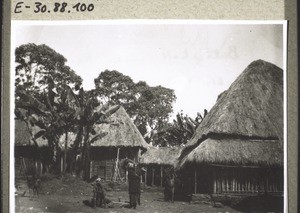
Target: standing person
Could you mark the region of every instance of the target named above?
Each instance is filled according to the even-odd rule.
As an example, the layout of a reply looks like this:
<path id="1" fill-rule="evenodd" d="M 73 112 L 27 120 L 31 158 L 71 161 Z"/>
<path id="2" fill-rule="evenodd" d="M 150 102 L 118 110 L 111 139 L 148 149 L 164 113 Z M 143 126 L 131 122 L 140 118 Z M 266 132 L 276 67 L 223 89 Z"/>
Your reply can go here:
<path id="1" fill-rule="evenodd" d="M 105 192 L 102 185 L 101 184 L 101 178 L 98 178 L 96 181 L 96 183 L 93 190 L 94 195 L 93 198 L 93 206 L 96 207 L 102 207 L 102 204 L 104 204 L 104 208 L 106 208 L 106 205 Z"/>
<path id="2" fill-rule="evenodd" d="M 128 184 L 129 196 L 130 208 L 132 208 L 136 209 L 137 203 L 140 205 L 140 196 L 141 192 L 140 185 L 140 176 L 141 175 L 137 174 L 136 169 L 134 163 L 129 162 L 128 165 Z"/>

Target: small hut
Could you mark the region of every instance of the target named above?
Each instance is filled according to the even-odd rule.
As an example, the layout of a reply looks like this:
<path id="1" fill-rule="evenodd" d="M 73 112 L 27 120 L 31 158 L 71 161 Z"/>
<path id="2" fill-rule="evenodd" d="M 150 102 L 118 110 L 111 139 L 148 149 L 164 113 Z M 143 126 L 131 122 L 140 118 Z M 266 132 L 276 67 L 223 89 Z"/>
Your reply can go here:
<path id="1" fill-rule="evenodd" d="M 91 152 L 90 173 L 90 177 L 97 175 L 102 178 L 106 180 L 114 180 L 112 181 L 121 180 L 126 180 L 126 175 L 125 171 L 121 167 L 120 159 L 130 159 L 136 162 L 138 162 L 140 156 L 142 151 L 147 149 L 148 145 L 128 115 L 123 107 L 121 107 L 107 119 L 108 123 L 100 124 L 96 125 L 95 130 L 98 135 L 102 133 L 105 135 L 103 137 L 93 142 L 91 145 L 90 154 Z"/>
<path id="2" fill-rule="evenodd" d="M 177 160 L 180 154 L 181 148 L 182 147 L 149 147 L 146 152 L 142 155 L 140 160 L 140 164 L 146 167 L 146 171 L 144 175 L 144 183 L 148 185 L 155 186 L 153 185 L 159 186 L 163 186 L 163 185 L 165 181 L 165 171 L 168 169 L 173 168 L 176 166 Z"/>
<path id="3" fill-rule="evenodd" d="M 194 136 L 181 153 L 178 169 L 184 173 L 189 184 L 190 193 L 213 194 L 236 193 L 283 192 L 283 70 L 274 65 L 264 61 L 259 60 L 251 63 L 226 91 L 219 96 L 217 102 L 199 125 Z"/>
<path id="4" fill-rule="evenodd" d="M 36 131 L 35 127 L 27 125 L 25 121 L 20 120 L 16 119 L 15 122 L 15 141 L 14 148 L 15 168 L 15 172 L 16 176 L 23 175 L 28 172 L 32 172 L 34 171 L 29 171 L 34 169 L 40 176 L 45 168 L 43 168 L 43 162 L 45 166 L 47 163 L 47 157 L 51 158 L 50 157 L 51 153 L 47 146 L 47 141 L 43 139 L 36 139 L 36 144 L 34 144 L 32 136 Z"/>

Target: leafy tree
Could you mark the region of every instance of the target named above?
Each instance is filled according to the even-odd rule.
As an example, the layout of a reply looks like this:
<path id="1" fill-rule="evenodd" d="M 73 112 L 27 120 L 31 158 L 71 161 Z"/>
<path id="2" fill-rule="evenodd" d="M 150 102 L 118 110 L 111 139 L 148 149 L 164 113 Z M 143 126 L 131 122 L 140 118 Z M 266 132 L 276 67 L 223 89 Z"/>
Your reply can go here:
<path id="1" fill-rule="evenodd" d="M 149 133 L 149 129 L 154 130 L 161 129 L 168 121 L 169 117 L 173 110 L 172 104 L 176 99 L 176 97 L 173 90 L 160 86 L 151 87 L 146 82 L 142 81 L 136 83 L 128 76 L 114 70 L 112 71 L 106 70 L 100 73 L 98 77 L 94 80 L 97 96 L 101 103 L 119 104 L 123 106 L 138 128 L 142 135 Z"/>
<path id="2" fill-rule="evenodd" d="M 55 170 L 59 172 L 59 165 L 57 160 L 57 156 L 60 156 L 61 152 L 59 145 L 59 139 L 64 133 L 66 137 L 64 159 L 66 160 L 68 132 L 72 131 L 77 133 L 76 139 L 71 150 L 71 161 L 67 163 L 72 166 L 75 159 L 76 150 L 81 149 L 83 156 L 81 169 L 84 169 L 84 179 L 87 179 L 89 175 L 90 149 L 90 145 L 99 138 L 104 136 L 106 133 L 96 133 L 93 129 L 93 124 L 107 122 L 106 118 L 116 111 L 120 106 L 111 106 L 105 105 L 98 108 L 99 110 L 95 111 L 95 108 L 99 105 L 92 91 L 84 92 L 81 87 L 78 97 L 69 86 L 64 85 L 64 89 L 61 94 L 52 95 L 52 90 L 48 88 L 49 93 L 45 97 L 46 101 L 44 102 L 38 100 L 30 95 L 25 91 L 18 91 L 20 94 L 20 99 L 17 99 L 16 104 L 16 115 L 20 118 L 24 119 L 30 125 L 39 127 L 40 131 L 36 132 L 33 138 L 36 139 L 43 137 L 47 139 L 49 147 L 53 150 L 53 165 Z M 24 109 L 27 110 L 26 117 L 21 113 L 20 109 Z M 56 95 L 59 101 L 55 102 L 50 98 L 55 98 Z M 50 80 L 48 87 L 55 87 Z M 69 165 L 69 172 L 72 172 L 74 168 Z"/>
<path id="3" fill-rule="evenodd" d="M 16 61 L 15 76 L 16 76 L 15 83 L 16 90 L 23 90 L 27 92 L 36 97 L 42 94 L 44 89 L 47 88 L 48 84 L 45 80 L 50 76 L 53 82 L 56 86 L 57 92 L 61 90 L 63 85 L 69 85 L 73 90 L 75 85 L 81 85 L 82 81 L 81 77 L 76 74 L 70 67 L 66 65 L 67 59 L 48 46 L 43 44 L 39 45 L 33 43 L 29 43 L 20 46 L 16 48 L 15 53 L 15 63 Z"/>
<path id="4" fill-rule="evenodd" d="M 185 144 L 192 138 L 195 133 L 195 131 L 205 116 L 206 116 L 207 112 L 205 109 L 204 112 L 203 117 L 198 111 L 197 116 L 195 119 L 193 119 L 187 115 L 183 115 L 183 112 L 177 113 L 176 117 L 177 118 L 173 120 L 173 123 L 169 124 L 163 129 L 162 130 L 157 132 L 154 136 L 154 145 L 165 146 L 176 146 Z"/>
<path id="5" fill-rule="evenodd" d="M 49 146 L 53 152 L 53 160 L 52 165 L 55 171 L 58 171 L 59 166 L 59 162 L 57 158 L 60 156 L 61 152 L 58 142 L 60 136 L 64 133 L 69 131 L 72 126 L 73 120 L 75 119 L 74 115 L 75 109 L 68 105 L 66 98 L 63 98 L 64 94 L 69 92 L 68 89 L 71 90 L 66 84 L 65 87 L 67 87 L 63 91 L 62 95 L 55 94 L 51 88 L 55 88 L 52 80 L 48 78 L 48 94 L 44 94 L 42 99 L 38 99 L 32 96 L 29 92 L 22 90 L 17 90 L 16 93 L 19 97 L 16 101 L 16 117 L 25 120 L 27 124 L 33 127 L 38 127 L 39 131 L 35 132 L 33 136 L 33 140 L 38 147 L 36 140 L 42 137 L 47 139 Z M 54 101 L 55 97 L 59 97 L 58 101 Z"/>
<path id="6" fill-rule="evenodd" d="M 15 73 L 15 89 L 16 117 L 22 118 L 28 124 L 32 126 L 38 126 L 40 130 L 33 137 L 34 141 L 40 137 L 47 138 L 50 147 L 51 147 L 54 154 L 54 160 L 59 153 L 58 138 L 64 132 L 68 132 L 72 126 L 74 118 L 74 112 L 76 112 L 76 108 L 69 103 L 70 98 L 68 96 L 74 87 L 81 84 L 82 80 L 72 69 L 65 64 L 67 59 L 46 45 L 38 45 L 31 43 L 18 46 L 15 51 L 15 60 L 16 64 Z M 19 113 L 22 108 L 23 113 Z"/>

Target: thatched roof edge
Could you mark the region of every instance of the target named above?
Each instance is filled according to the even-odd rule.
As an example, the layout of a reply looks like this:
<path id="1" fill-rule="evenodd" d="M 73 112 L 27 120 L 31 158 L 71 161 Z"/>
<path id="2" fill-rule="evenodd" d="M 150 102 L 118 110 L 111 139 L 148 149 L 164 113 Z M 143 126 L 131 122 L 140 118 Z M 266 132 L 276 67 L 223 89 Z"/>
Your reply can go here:
<path id="1" fill-rule="evenodd" d="M 242 166 L 240 165 L 269 166 L 283 166 L 283 149 L 280 144 L 279 140 L 256 140 L 252 139 L 247 140 L 243 139 L 214 139 L 208 138 L 182 158 L 178 165 L 179 169 L 183 167 L 186 163 L 210 163 L 228 165 L 235 165 Z"/>
<path id="2" fill-rule="evenodd" d="M 141 156 L 140 163 L 144 165 L 165 165 L 176 166 L 178 162 L 178 158 L 180 154 L 182 148 L 180 147 L 149 147 L 145 153 Z"/>

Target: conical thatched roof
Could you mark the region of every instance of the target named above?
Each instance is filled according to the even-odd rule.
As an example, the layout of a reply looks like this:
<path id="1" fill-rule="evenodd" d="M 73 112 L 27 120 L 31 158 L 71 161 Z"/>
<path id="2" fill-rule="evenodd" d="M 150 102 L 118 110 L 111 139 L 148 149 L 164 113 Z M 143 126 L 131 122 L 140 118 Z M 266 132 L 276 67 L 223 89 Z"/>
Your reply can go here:
<path id="1" fill-rule="evenodd" d="M 197 129 L 195 134 L 182 153 L 180 165 L 187 161 L 203 161 L 212 162 L 213 157 L 218 162 L 228 163 L 232 162 L 239 163 L 244 163 L 250 161 L 253 163 L 262 163 L 269 164 L 282 162 L 283 138 L 283 70 L 272 64 L 261 60 L 258 60 L 251 63 L 226 91 L 219 96 L 217 102 L 200 124 Z M 272 160 L 268 157 L 259 156 L 261 150 L 268 152 L 274 151 L 271 146 L 278 147 L 275 153 L 264 153 L 270 156 L 277 155 L 279 160 Z M 230 150 L 235 148 L 236 146 L 236 150 Z"/>
<path id="2" fill-rule="evenodd" d="M 123 107 L 121 107 L 107 119 L 108 123 L 96 125 L 95 130 L 97 134 L 105 133 L 105 136 L 97 140 L 91 144 L 92 146 L 105 147 L 136 147 L 147 148 L 149 145 L 145 141 L 141 134 L 128 115 Z"/>
<path id="3" fill-rule="evenodd" d="M 181 147 L 149 147 L 145 153 L 141 156 L 140 163 L 143 164 L 148 165 L 150 164 L 167 165 L 175 166 L 177 163 L 179 155 L 180 155 Z"/>

